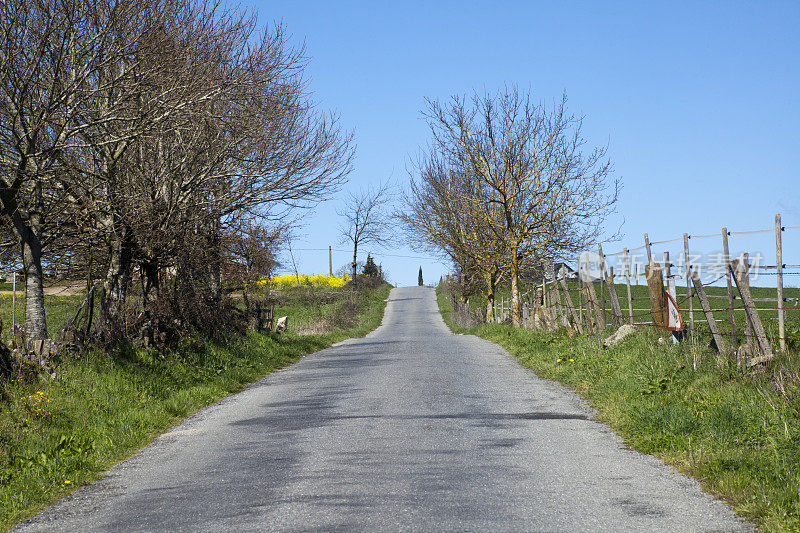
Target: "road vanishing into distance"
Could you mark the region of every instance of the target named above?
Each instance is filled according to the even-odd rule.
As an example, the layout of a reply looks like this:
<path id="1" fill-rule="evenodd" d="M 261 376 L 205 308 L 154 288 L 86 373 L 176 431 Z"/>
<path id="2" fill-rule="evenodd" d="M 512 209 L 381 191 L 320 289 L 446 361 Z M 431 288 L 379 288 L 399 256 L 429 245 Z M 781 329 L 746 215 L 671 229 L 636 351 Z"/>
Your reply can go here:
<path id="1" fill-rule="evenodd" d="M 130 459 L 117 465 L 99 482 L 79 490 L 20 527 L 20 531 L 442 531 L 749 531 L 752 527 L 738 520 L 725 504 L 703 493 L 695 481 L 676 473 L 653 458 L 626 449 L 608 428 L 592 419 L 592 412 L 574 394 L 533 374 L 496 345 L 472 336 L 451 335 L 438 313 L 434 291 L 426 286 L 393 289 L 381 327 L 363 339 L 350 340 L 309 356 L 188 419 Z"/>

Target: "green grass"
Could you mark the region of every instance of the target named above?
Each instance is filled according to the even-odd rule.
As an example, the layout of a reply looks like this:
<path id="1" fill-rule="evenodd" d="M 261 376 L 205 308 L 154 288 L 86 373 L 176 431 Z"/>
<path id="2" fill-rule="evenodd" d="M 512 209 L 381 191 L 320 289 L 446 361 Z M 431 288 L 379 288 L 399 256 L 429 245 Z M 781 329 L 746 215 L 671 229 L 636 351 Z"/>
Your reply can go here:
<path id="1" fill-rule="evenodd" d="M 5 530 L 77 487 L 97 479 L 99 474 L 148 443 L 156 436 L 187 416 L 275 370 L 289 365 L 305 355 L 347 338 L 362 336 L 380 325 L 389 287 L 385 285 L 378 289 L 361 293 L 359 313 L 351 328 L 335 328 L 327 334 L 299 336 L 291 332 L 279 335 L 253 334 L 221 343 L 188 337 L 180 348 L 168 353 L 151 350 L 132 350 L 113 356 L 96 350 L 83 357 L 70 357 L 57 364 L 55 381 L 45 377 L 24 382 L 18 381 L 5 386 L 5 399 L 0 400 L 0 529 Z M 303 303 L 277 309 L 276 314 L 302 315 Z M 327 313 L 333 313 L 347 301 L 347 291 L 341 291 L 338 300 L 327 305 Z M 306 311 L 306 315 L 324 316 L 318 310 Z"/>
<path id="2" fill-rule="evenodd" d="M 715 352 L 704 348 L 699 365 L 694 369 L 692 352 L 685 344 L 676 347 L 658 345 L 654 334 L 646 331 L 629 338 L 615 348 L 603 350 L 597 336 L 568 337 L 564 332 L 554 333 L 530 331 L 506 325 L 485 325 L 467 330 L 453 325 L 451 301 L 439 291 L 439 307 L 449 327 L 456 332 L 471 333 L 499 344 L 539 376 L 561 382 L 587 399 L 599 414 L 599 419 L 613 428 L 632 449 L 654 455 L 700 481 L 705 489 L 725 499 L 742 516 L 752 521 L 765 531 L 800 531 L 800 374 L 797 364 L 783 359 L 760 374 L 750 374 L 730 364 L 719 370 L 714 364 Z"/>
<path id="3" fill-rule="evenodd" d="M 792 349 L 800 349 L 800 288 L 784 288 L 784 297 L 791 299 L 785 303 L 786 315 L 786 339 Z M 725 342 L 732 344 L 726 286 L 709 286 L 705 288 L 712 309 L 725 309 L 714 312 L 714 318 L 717 320 Z M 651 321 L 649 297 L 647 285 L 631 285 L 631 292 L 634 320 L 638 323 Z M 778 348 L 778 328 L 776 302 L 766 302 L 756 301 L 756 307 L 772 309 L 759 309 L 759 315 L 767 335 L 770 339 L 774 349 Z M 692 301 L 695 326 L 698 333 L 704 341 L 710 342 L 711 336 L 698 296 L 693 296 Z M 741 299 L 736 298 L 734 302 L 734 319 L 739 342 L 741 342 L 744 332 L 745 317 Z M 689 301 L 685 285 L 677 287 L 677 298 L 687 331 L 689 328 Z M 615 290 L 619 299 L 624 317 L 629 317 L 626 284 L 615 284 Z M 751 287 L 752 298 L 776 298 L 776 289 L 772 287 Z M 579 303 L 577 282 L 568 283 L 572 301 L 577 310 Z M 485 309 L 486 301 L 484 297 L 477 295 L 470 299 L 470 307 Z M 511 294 L 509 286 L 501 286 L 497 292 L 496 298 L 510 299 Z M 606 293 L 606 322 L 611 325 L 610 298 Z M 600 287 L 598 283 L 594 287 L 599 300 L 601 296 Z M 529 291 L 531 287 L 523 286 L 521 292 Z M 738 295 L 738 291 L 734 285 L 733 289 L 734 295 Z"/>
<path id="4" fill-rule="evenodd" d="M 45 295 L 45 308 L 49 335 L 53 337 L 70 322 L 84 301 L 85 295 L 67 296 L 55 296 Z M 0 294 L 0 319 L 2 319 L 2 340 L 6 341 L 10 340 L 12 320 L 12 294 Z M 14 313 L 14 322 L 21 325 L 25 323 L 25 302 L 23 293 L 17 291 L 16 306 Z"/>

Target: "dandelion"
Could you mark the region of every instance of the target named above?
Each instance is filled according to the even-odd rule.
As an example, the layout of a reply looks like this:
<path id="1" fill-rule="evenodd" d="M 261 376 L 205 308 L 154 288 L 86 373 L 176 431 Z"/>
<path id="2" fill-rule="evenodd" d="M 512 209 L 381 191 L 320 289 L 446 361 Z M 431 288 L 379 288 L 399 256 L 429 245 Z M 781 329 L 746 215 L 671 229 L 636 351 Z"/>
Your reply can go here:
<path id="1" fill-rule="evenodd" d="M 574 359 L 572 358 L 569 359 L 570 362 L 574 362 Z"/>
<path id="2" fill-rule="evenodd" d="M 67 485 L 71 484 L 71 480 L 67 479 L 65 479 L 64 482 L 65 485 Z"/>
<path id="3" fill-rule="evenodd" d="M 555 362 L 559 363 L 563 360 L 560 358 Z"/>

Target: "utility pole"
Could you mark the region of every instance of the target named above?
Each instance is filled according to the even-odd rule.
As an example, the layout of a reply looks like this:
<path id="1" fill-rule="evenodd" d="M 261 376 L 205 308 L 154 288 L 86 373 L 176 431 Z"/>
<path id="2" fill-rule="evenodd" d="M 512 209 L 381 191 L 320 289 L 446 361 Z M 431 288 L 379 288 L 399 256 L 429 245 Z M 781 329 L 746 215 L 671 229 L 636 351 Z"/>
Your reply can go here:
<path id="1" fill-rule="evenodd" d="M 329 245 L 329 277 L 331 277 L 333 276 L 332 265 L 332 247 L 333 246 Z"/>

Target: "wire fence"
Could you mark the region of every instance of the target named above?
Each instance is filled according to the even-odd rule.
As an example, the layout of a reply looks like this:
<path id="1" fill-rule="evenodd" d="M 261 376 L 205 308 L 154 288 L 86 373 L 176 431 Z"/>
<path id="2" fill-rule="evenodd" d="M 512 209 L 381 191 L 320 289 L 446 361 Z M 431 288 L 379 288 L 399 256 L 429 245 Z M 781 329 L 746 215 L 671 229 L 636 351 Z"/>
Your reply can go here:
<path id="1" fill-rule="evenodd" d="M 551 260 L 542 264 L 544 275 L 536 288 L 523 294 L 516 309 L 510 298 L 499 298 L 492 307 L 487 320 L 506 321 L 530 328 L 555 329 L 561 326 L 581 332 L 602 332 L 608 326 L 645 325 L 670 334 L 677 340 L 708 335 L 719 352 L 734 352 L 754 363 L 768 361 L 777 353 L 800 347 L 800 289 L 784 286 L 784 278 L 800 275 L 800 265 L 796 256 L 785 258 L 787 248 L 784 243 L 788 234 L 800 230 L 800 226 L 783 226 L 779 213 L 772 228 L 731 232 L 724 227 L 719 234 L 695 235 L 684 233 L 682 237 L 652 241 L 645 232 L 642 247 L 604 253 L 602 244 L 597 244 L 597 251 L 586 251 L 570 262 L 556 263 Z M 738 251 L 753 238 L 768 235 L 773 239 L 770 253 Z M 716 239 L 722 250 L 714 253 L 692 253 L 692 241 Z M 741 238 L 736 255 L 731 253 L 731 237 Z"/>

